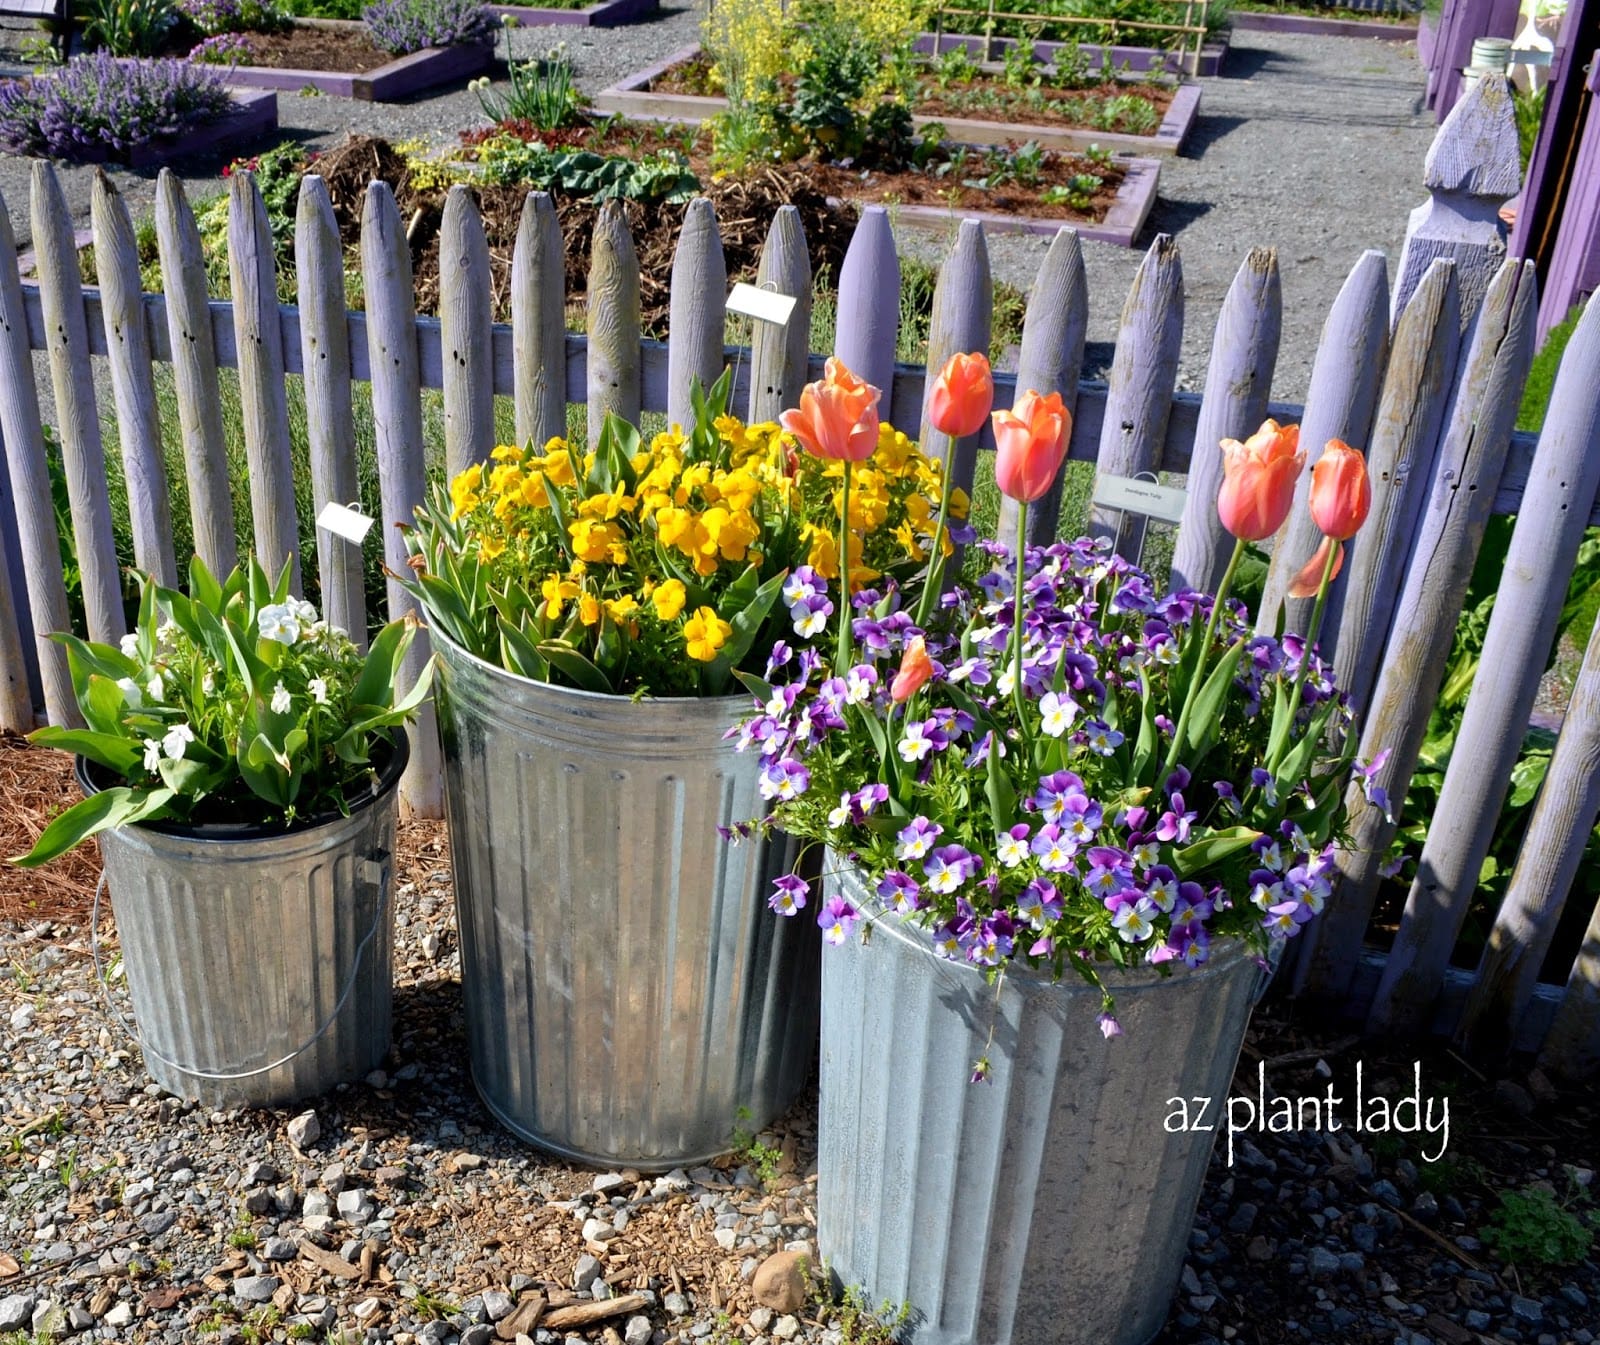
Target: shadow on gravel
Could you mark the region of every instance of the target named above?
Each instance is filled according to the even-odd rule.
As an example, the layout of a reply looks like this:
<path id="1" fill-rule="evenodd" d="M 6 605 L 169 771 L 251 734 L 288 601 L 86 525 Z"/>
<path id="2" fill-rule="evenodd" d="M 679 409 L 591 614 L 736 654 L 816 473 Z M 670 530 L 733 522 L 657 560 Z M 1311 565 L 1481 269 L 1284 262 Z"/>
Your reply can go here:
<path id="1" fill-rule="evenodd" d="M 1184 142 L 1184 146 L 1179 158 L 1194 159 L 1201 157 L 1205 151 L 1225 138 L 1229 134 L 1247 123 L 1251 119 L 1243 116 L 1202 114 L 1197 118 Z"/>
<path id="2" fill-rule="evenodd" d="M 1220 78 L 1245 80 L 1269 70 L 1279 71 L 1305 62 L 1282 51 L 1241 45 L 1236 40 L 1231 42 L 1220 73 Z"/>
<path id="3" fill-rule="evenodd" d="M 1144 232 L 1147 238 L 1153 238 L 1155 233 L 1179 235 L 1184 228 L 1205 216 L 1215 208 L 1215 203 L 1204 201 L 1180 201 L 1158 198 Z"/>

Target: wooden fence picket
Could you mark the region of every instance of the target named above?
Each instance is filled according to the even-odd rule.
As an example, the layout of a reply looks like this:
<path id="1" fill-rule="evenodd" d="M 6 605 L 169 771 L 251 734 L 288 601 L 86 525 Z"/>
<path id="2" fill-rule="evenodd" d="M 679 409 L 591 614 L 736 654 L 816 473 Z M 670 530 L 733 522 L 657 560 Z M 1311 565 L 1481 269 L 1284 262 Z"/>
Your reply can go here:
<path id="1" fill-rule="evenodd" d="M 1311 600 L 1289 600 L 1286 592 L 1294 576 L 1315 551 L 1321 539 L 1308 507 L 1311 467 L 1320 456 L 1327 441 L 1336 438 L 1364 451 L 1387 359 L 1389 329 L 1387 268 L 1383 253 L 1369 249 L 1349 274 L 1325 321 L 1314 362 L 1300 429 L 1300 442 L 1306 453 L 1308 470 L 1299 478 L 1294 506 L 1276 542 L 1257 618 L 1258 630 L 1274 631 L 1280 607 L 1288 605 L 1286 629 L 1304 631 L 1309 619 Z M 1333 652 L 1337 627 L 1327 622 L 1320 642 L 1325 654 Z"/>
<path id="2" fill-rule="evenodd" d="M 444 359 L 443 388 L 446 471 L 452 477 L 473 463 L 487 461 L 495 444 L 492 360 L 492 312 L 490 258 L 481 214 L 470 188 L 456 183 L 447 195 L 440 231 L 440 326 Z"/>
<path id="3" fill-rule="evenodd" d="M 1532 264 L 1508 262 L 1491 284 L 1458 375 L 1449 416 L 1434 463 L 1433 476 L 1371 700 L 1365 707 L 1360 756 L 1369 761 L 1385 750 L 1389 756 L 1374 778 L 1394 802 L 1397 819 L 1392 823 L 1376 808 L 1357 807 L 1351 819 L 1351 841 L 1337 856 L 1339 876 L 1335 898 L 1303 934 L 1293 972 L 1295 992 L 1343 999 L 1347 996 L 1380 883 L 1382 866 L 1397 832 L 1398 814 L 1419 758 L 1429 719 L 1417 707 L 1433 703 L 1443 682 L 1462 604 L 1501 480 L 1521 390 L 1531 360 L 1538 303 Z"/>
<path id="4" fill-rule="evenodd" d="M 378 521 L 382 531 L 385 566 L 393 573 L 404 572 L 408 555 L 399 525 L 411 523 L 426 491 L 425 445 L 422 419 L 413 273 L 409 246 L 391 188 L 381 181 L 373 181 L 365 197 L 361 228 L 361 254 L 367 310 L 368 352 L 382 516 Z M 435 710 L 430 699 L 410 730 L 411 758 L 401 784 L 402 801 L 416 816 L 442 816 L 443 791 L 442 762 Z M 413 643 L 403 670 L 403 691 L 413 685 L 429 654 L 428 636 L 424 630 Z M 389 617 L 396 619 L 418 612 L 415 600 L 392 578 L 388 580 Z"/>
<path id="5" fill-rule="evenodd" d="M 787 325 L 756 321 L 752 335 L 750 388 L 747 417 L 750 424 L 776 420 L 782 411 L 796 406 L 808 375 L 812 305 L 812 272 L 801 217 L 795 205 L 784 205 L 776 211 L 762 250 L 756 282 L 760 288 L 797 299 Z"/>
<path id="6" fill-rule="evenodd" d="M 640 354 L 641 313 L 639 268 L 631 233 L 621 204 L 614 200 L 605 203 L 594 225 L 587 302 L 588 342 L 588 441 L 591 448 L 598 442 L 607 412 L 636 424 L 641 410 L 642 382 Z"/>
<path id="7" fill-rule="evenodd" d="M 1169 588 L 1216 592 L 1235 542 L 1223 529 L 1216 505 L 1223 476 L 1221 444 L 1224 439 L 1244 440 L 1257 431 L 1266 419 L 1271 380 L 1279 350 L 1282 322 L 1281 285 L 1275 248 L 1253 248 L 1234 278 L 1219 314 L 1187 478 L 1184 511 L 1175 542 Z"/>
<path id="8" fill-rule="evenodd" d="M 239 369 L 241 414 L 249 477 L 255 556 L 273 579 L 288 560 L 293 592 L 303 591 L 286 394 L 284 344 L 279 317 L 273 235 L 266 208 L 252 174 L 241 170 L 230 177 L 228 213 L 229 265 Z"/>
<path id="9" fill-rule="evenodd" d="M 894 376 L 899 318 L 900 267 L 887 211 L 879 205 L 863 208 L 839 271 L 834 355 L 860 378 L 884 391 L 883 411 L 889 411 Z"/>
<path id="10" fill-rule="evenodd" d="M 238 562 L 237 538 L 219 391 L 218 364 L 207 293 L 205 263 L 196 222 L 177 175 L 165 167 L 158 177 L 155 217 L 172 367 L 183 447 L 195 551 L 217 577 L 228 575 Z"/>
<path id="11" fill-rule="evenodd" d="M 25 734 L 34 728 L 33 698 L 24 651 L 22 623 L 20 619 L 20 605 L 13 591 L 9 567 L 0 563 L 0 730 L 10 733 Z"/>
<path id="12" fill-rule="evenodd" d="M 91 205 L 96 265 L 101 294 L 118 431 L 136 566 L 165 586 L 177 585 L 179 576 L 173 545 L 171 508 L 163 454 L 147 315 L 144 306 L 134 226 L 123 198 L 103 171 L 96 172 Z"/>
<path id="13" fill-rule="evenodd" d="M 0 197 L 0 427 L 25 573 L 33 630 L 22 632 L 22 639 L 34 642 L 48 722 L 73 727 L 82 726 L 63 647 L 49 638 L 52 632 L 71 629 L 50 475 L 43 438 L 28 323 L 19 276 L 13 227 L 4 200 Z"/>
<path id="14" fill-rule="evenodd" d="M 936 281 L 928 343 L 927 365 L 929 380 L 920 417 L 921 442 L 925 453 L 943 462 L 955 488 L 971 492 L 979 437 L 978 433 L 954 442 L 930 425 L 927 410 L 935 376 L 955 353 L 978 353 L 988 356 L 991 338 L 993 285 L 987 248 L 981 222 L 964 219 Z"/>
<path id="15" fill-rule="evenodd" d="M 727 274 L 714 206 L 704 197 L 693 199 L 686 211 L 671 271 L 668 364 L 668 423 L 688 429 L 693 426 L 692 386 L 696 381 L 708 389 L 723 372 L 725 346 Z"/>
<path id="16" fill-rule="evenodd" d="M 1366 456 L 1373 496 L 1370 514 L 1357 537 L 1350 542 L 1337 606 L 1330 600 L 1324 624 L 1337 632 L 1335 667 L 1338 682 L 1357 707 L 1366 705 L 1390 625 L 1416 527 L 1433 479 L 1433 463 L 1452 388 L 1460 338 L 1460 300 L 1454 263 L 1444 258 L 1434 261 L 1397 324 Z"/>
<path id="17" fill-rule="evenodd" d="M 302 177 L 297 204 L 295 254 L 301 327 L 301 356 L 314 510 L 318 516 L 327 503 L 350 505 L 360 500 L 352 399 L 351 354 L 346 313 L 342 244 L 326 183 L 318 174 Z M 368 647 L 361 545 L 320 526 L 316 538 L 323 617 L 333 626 L 346 631 L 363 651 Z"/>
<path id="18" fill-rule="evenodd" d="M 1541 1066 L 1574 1080 L 1592 1076 L 1600 1067 L 1600 903 L 1597 903 L 1583 936 L 1564 994 L 1544 1041 L 1539 1058 Z"/>
<path id="19" fill-rule="evenodd" d="M 1034 280 L 1025 313 L 1015 386 L 1022 392 L 1060 393 L 1064 404 L 1076 417 L 1079 385 L 1088 323 L 1088 291 L 1078 231 L 1065 226 L 1058 230 Z M 1054 540 L 1060 509 L 1064 470 L 1046 493 L 1029 509 L 1026 538 L 1031 545 L 1046 545 Z M 1018 502 L 1002 495 L 996 537 L 1010 544 L 1017 531 Z"/>
<path id="20" fill-rule="evenodd" d="M 567 373 L 565 318 L 565 270 L 563 240 L 551 196 L 546 192 L 530 192 L 525 200 L 513 254 L 511 293 L 515 379 L 515 421 L 518 443 L 542 449 L 549 439 L 566 435 Z"/>
<path id="21" fill-rule="evenodd" d="M 1413 1027 L 1436 995 L 1489 846 L 1552 645 L 1566 589 L 1550 577 L 1571 574 L 1600 479 L 1600 304 L 1586 311 L 1568 344 L 1552 393 L 1538 451 L 1518 515 L 1479 664 L 1412 889 L 1368 1019 L 1374 1030 Z"/>
<path id="22" fill-rule="evenodd" d="M 1181 349 L 1184 316 L 1181 259 L 1176 241 L 1164 234 L 1157 237 L 1141 265 L 1124 304 L 1111 370 L 1097 463 L 1097 480 L 1104 475 L 1130 477 L 1159 469 Z M 1144 519 L 1095 505 L 1090 510 L 1086 532 L 1093 537 L 1112 539 L 1120 555 L 1137 556 L 1142 547 Z"/>
<path id="23" fill-rule="evenodd" d="M 34 160 L 32 169 L 31 214 L 61 455 L 66 478 L 88 632 L 90 639 L 114 644 L 127 629 L 114 538 L 103 445 L 89 353 L 81 280 L 71 218 L 58 178 L 49 162 Z"/>

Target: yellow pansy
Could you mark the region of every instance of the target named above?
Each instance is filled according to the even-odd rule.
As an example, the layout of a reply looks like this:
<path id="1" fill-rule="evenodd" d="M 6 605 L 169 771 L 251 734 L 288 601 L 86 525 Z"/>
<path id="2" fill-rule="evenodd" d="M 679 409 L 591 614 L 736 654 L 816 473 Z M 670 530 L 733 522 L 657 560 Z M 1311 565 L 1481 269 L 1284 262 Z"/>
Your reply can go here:
<path id="1" fill-rule="evenodd" d="M 451 521 L 460 519 L 464 515 L 477 507 L 481 501 L 478 492 L 482 480 L 483 464 L 473 464 L 455 477 L 450 484 L 450 493 L 452 504 Z"/>
<path id="2" fill-rule="evenodd" d="M 712 607 L 702 605 L 684 625 L 684 634 L 687 652 L 690 658 L 701 662 L 713 661 L 731 633 L 731 625 L 720 618 Z"/>
<path id="3" fill-rule="evenodd" d="M 523 479 L 520 490 L 520 502 L 528 507 L 544 509 L 549 507 L 549 496 L 546 487 L 546 478 L 540 471 L 534 471 L 526 474 Z"/>
<path id="4" fill-rule="evenodd" d="M 673 578 L 667 580 L 654 590 L 650 596 L 657 616 L 661 621 L 670 621 L 676 618 L 684 607 L 687 596 L 686 588 L 681 581 Z"/>
<path id="5" fill-rule="evenodd" d="M 498 445 L 492 450 L 491 457 L 497 462 L 508 462 L 513 461 L 520 462 L 522 457 L 522 449 L 514 445 Z"/>
<path id="6" fill-rule="evenodd" d="M 478 543 L 478 551 L 480 559 L 486 561 L 492 561 L 505 551 L 505 542 L 502 536 L 497 534 L 484 534 L 479 536 Z"/>
<path id="7" fill-rule="evenodd" d="M 625 558 L 624 536 L 617 524 L 584 518 L 570 522 L 568 531 L 572 541 L 573 555 L 586 563 L 614 559 L 614 551 L 621 547 Z"/>
<path id="8" fill-rule="evenodd" d="M 578 586 L 556 574 L 552 573 L 542 582 L 541 591 L 544 600 L 540 614 L 552 621 L 558 619 L 562 613 L 564 600 L 576 597 L 579 591 Z"/>

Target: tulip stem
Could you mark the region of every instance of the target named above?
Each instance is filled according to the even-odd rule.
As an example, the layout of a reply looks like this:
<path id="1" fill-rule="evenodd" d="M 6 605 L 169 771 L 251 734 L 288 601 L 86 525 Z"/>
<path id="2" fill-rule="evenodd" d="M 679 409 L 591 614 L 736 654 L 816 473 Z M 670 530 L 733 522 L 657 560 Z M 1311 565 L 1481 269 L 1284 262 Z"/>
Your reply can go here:
<path id="1" fill-rule="evenodd" d="M 915 612 L 915 625 L 920 629 L 925 629 L 931 607 L 942 584 L 944 561 L 944 546 L 948 513 L 952 491 L 952 463 L 955 441 L 950 440 L 947 450 L 947 456 L 942 466 L 941 503 L 929 557 L 927 578 Z"/>
<path id="2" fill-rule="evenodd" d="M 1316 596 L 1309 625 L 1304 639 L 1300 663 L 1290 698 L 1288 722 L 1291 730 L 1299 708 L 1312 654 L 1324 615 L 1327 597 L 1335 568 L 1342 553 L 1343 543 L 1329 538 L 1331 542 Z M 1270 764 L 1275 773 L 1279 762 L 1275 761 Z M 1287 745 L 1290 735 L 1286 734 L 1284 740 Z"/>
<path id="3" fill-rule="evenodd" d="M 1166 779 L 1175 767 L 1204 675 L 1219 618 L 1232 587 L 1238 566 L 1244 554 L 1247 543 L 1243 538 L 1236 538 L 1235 545 L 1214 599 L 1196 664 L 1192 672 L 1178 720 L 1174 729 L 1172 741 L 1158 781 Z"/>
<path id="4" fill-rule="evenodd" d="M 842 462 L 843 472 L 839 541 L 839 567 L 840 601 L 839 624 L 835 665 L 835 674 L 842 677 L 848 672 L 850 655 L 851 611 L 849 568 L 849 501 L 852 460 L 846 457 Z"/>
<path id="5" fill-rule="evenodd" d="M 1025 574 L 1026 524 L 1029 501 L 1019 500 L 1017 531 L 1017 546 L 1013 609 L 1013 635 L 1014 645 L 1013 668 L 1013 698 L 1019 729 L 1027 738 L 1027 729 L 1024 711 L 1025 706 L 1023 668 L 1023 598 Z"/>

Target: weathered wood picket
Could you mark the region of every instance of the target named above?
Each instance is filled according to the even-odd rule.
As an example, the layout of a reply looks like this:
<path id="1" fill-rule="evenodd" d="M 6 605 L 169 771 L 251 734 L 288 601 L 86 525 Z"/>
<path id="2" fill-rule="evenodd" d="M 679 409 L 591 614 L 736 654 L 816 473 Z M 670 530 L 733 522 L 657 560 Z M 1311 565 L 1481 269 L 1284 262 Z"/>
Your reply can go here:
<path id="1" fill-rule="evenodd" d="M 1360 814 L 1330 910 L 1295 944 L 1283 980 L 1299 993 L 1332 997 L 1376 1027 L 1439 1027 L 1489 1049 L 1542 1047 L 1550 1066 L 1573 1072 L 1600 1064 L 1600 910 L 1564 987 L 1535 983 L 1600 801 L 1600 635 L 1591 645 L 1514 880 L 1476 976 L 1449 963 L 1526 723 L 1583 528 L 1600 520 L 1600 313 L 1592 309 L 1571 342 L 1540 440 L 1511 432 L 1533 348 L 1537 293 L 1531 266 L 1472 249 L 1434 257 L 1416 278 L 1391 328 L 1390 275 L 1381 253 L 1360 256 L 1329 314 L 1304 408 L 1269 402 L 1283 303 L 1275 254 L 1250 250 L 1223 305 L 1204 393 L 1173 392 L 1184 315 L 1180 247 L 1158 236 L 1127 297 L 1108 386 L 1081 382 L 1089 295 L 1077 236 L 1063 228 L 1038 273 L 1026 315 L 1018 375 L 996 378 L 999 405 L 1025 387 L 1059 391 L 1076 410 L 1069 456 L 1107 473 L 1187 473 L 1193 490 L 1175 544 L 1173 584 L 1214 585 L 1228 546 L 1213 507 L 1222 438 L 1246 436 L 1267 413 L 1298 422 L 1312 454 L 1334 435 L 1368 450 L 1376 489 L 1372 520 L 1356 542 L 1323 645 L 1364 707 L 1362 755 L 1389 750 L 1379 781 L 1402 800 L 1441 679 L 1469 575 L 1490 513 L 1517 514 L 1516 535 L 1440 807 L 1391 953 L 1363 949 L 1392 824 L 1370 809 Z M 92 212 L 100 289 L 80 288 L 65 201 L 52 169 L 35 166 L 31 207 L 40 281 L 21 284 L 9 215 L 0 203 L 0 484 L 21 565 L 0 564 L 0 725 L 15 730 L 76 717 L 61 649 L 47 638 L 69 621 L 33 352 L 47 353 L 90 634 L 113 639 L 124 627 L 91 359 L 107 360 L 138 564 L 171 579 L 183 560 L 173 555 L 152 364 L 171 363 L 198 550 L 212 566 L 228 568 L 236 552 L 216 371 L 239 370 L 255 542 L 269 566 L 294 555 L 299 533 L 288 446 L 287 376 L 303 379 L 314 506 L 354 498 L 361 453 L 352 416 L 354 383 L 370 384 L 385 561 L 404 564 L 399 530 L 427 489 L 422 389 L 442 390 L 446 467 L 453 472 L 493 447 L 495 396 L 512 397 L 519 437 L 564 434 L 568 402 L 586 403 L 592 439 L 606 410 L 685 417 L 687 383 L 734 365 L 736 403 L 763 420 L 792 403 L 822 359 L 806 350 L 811 275 L 797 213 L 785 208 L 773 219 L 760 280 L 799 301 L 788 328 L 758 325 L 748 352 L 724 349 L 726 272 L 711 203 L 689 209 L 671 282 L 671 341 L 641 340 L 638 265 L 623 212 L 607 209 L 595 228 L 584 337 L 565 332 L 560 233 L 549 197 L 528 196 L 512 266 L 511 325 L 493 324 L 482 219 L 465 188 L 452 192 L 443 218 L 442 318 L 416 316 L 409 244 L 390 188 L 369 186 L 360 229 L 366 312 L 346 312 L 338 235 L 324 182 L 304 179 L 296 222 L 297 306 L 278 306 L 272 239 L 260 194 L 248 173 L 231 179 L 230 303 L 206 299 L 194 217 L 175 177 L 163 175 L 155 212 L 165 293 L 140 294 L 132 221 L 110 181 L 97 182 Z M 889 420 L 925 430 L 926 370 L 895 364 L 899 268 L 887 213 L 865 211 L 841 270 L 836 354 L 883 389 Z M 938 280 L 928 359 L 990 345 L 992 286 L 983 227 L 964 223 Z M 331 619 L 360 634 L 366 628 L 359 547 L 319 535 L 320 598 Z M 404 797 L 423 814 L 441 808 L 440 752 L 432 719 L 419 725 Z M 1279 538 L 1260 622 L 1273 626 L 1287 577 L 1317 541 L 1299 516 Z M 1510 115 L 1503 93 L 1478 86 L 1440 132 L 1498 144 L 1472 118 Z M 964 485 L 993 441 L 987 429 L 967 442 L 930 442 Z M 1141 522 L 1096 509 L 1089 527 L 1128 548 Z M 1030 512 L 1036 540 L 1055 535 L 1058 494 Z M 389 614 L 406 612 L 411 599 L 391 582 Z"/>

